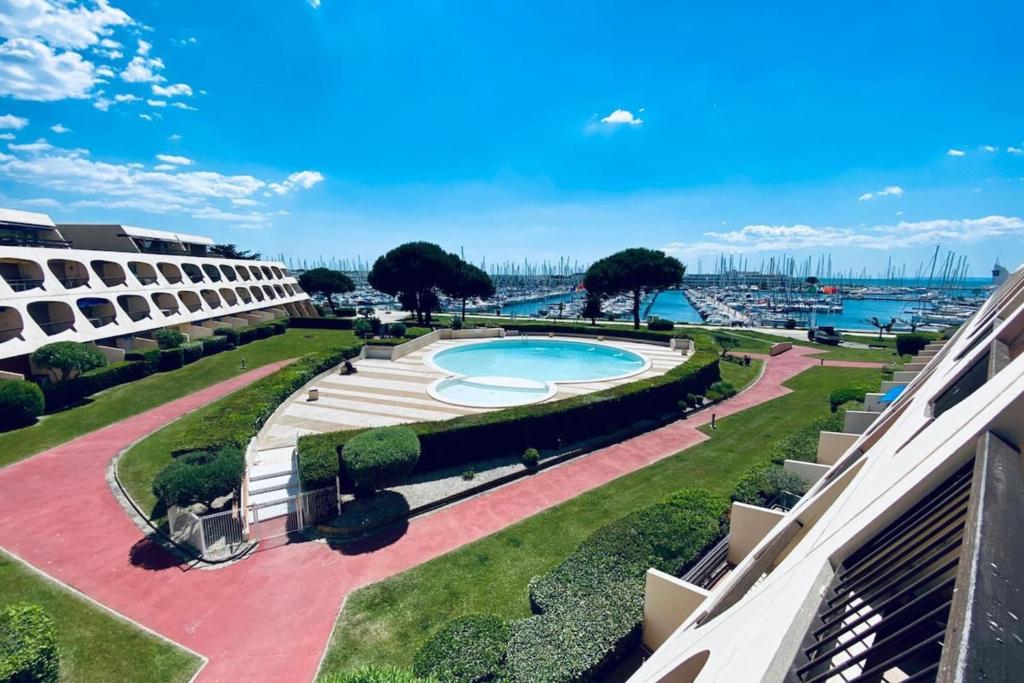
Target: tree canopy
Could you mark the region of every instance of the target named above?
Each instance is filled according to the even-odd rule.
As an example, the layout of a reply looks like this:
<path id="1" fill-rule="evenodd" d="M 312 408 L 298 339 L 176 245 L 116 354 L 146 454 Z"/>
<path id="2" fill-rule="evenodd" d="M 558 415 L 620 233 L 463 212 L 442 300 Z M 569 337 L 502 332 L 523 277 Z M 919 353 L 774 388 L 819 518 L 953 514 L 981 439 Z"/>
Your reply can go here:
<path id="1" fill-rule="evenodd" d="M 209 248 L 210 253 L 225 258 L 244 260 L 259 260 L 261 256 L 260 252 L 254 252 L 247 250 L 241 250 L 234 244 L 216 244 Z"/>
<path id="2" fill-rule="evenodd" d="M 376 260 L 368 276 L 369 283 L 374 289 L 398 297 L 404 307 L 415 312 L 418 322 L 429 324 L 437 290 L 445 291 L 451 286 L 458 263 L 457 257 L 447 253 L 436 244 L 425 242 L 410 242 L 394 248 Z"/>
<path id="3" fill-rule="evenodd" d="M 303 290 L 312 295 L 322 295 L 330 306 L 332 313 L 336 311 L 336 306 L 333 299 L 333 295 L 353 291 L 355 287 L 351 279 L 344 273 L 323 267 L 319 267 L 301 273 L 298 277 L 298 281 Z"/>
<path id="4" fill-rule="evenodd" d="M 685 270 L 684 266 L 676 258 L 668 256 L 660 251 L 643 248 L 630 248 L 599 260 L 590 266 L 584 278 L 584 284 L 588 291 L 601 296 L 612 296 L 620 294 L 631 294 L 634 329 L 640 329 L 640 304 L 644 293 L 663 289 L 681 284 Z"/>
<path id="5" fill-rule="evenodd" d="M 48 343 L 31 354 L 31 362 L 37 367 L 48 371 L 52 380 L 59 381 L 73 378 L 90 370 L 106 366 L 107 361 L 104 355 L 93 345 L 70 341 Z"/>
<path id="6" fill-rule="evenodd" d="M 464 261 L 456 255 L 452 254 L 455 266 L 450 282 L 443 287 L 444 292 L 453 298 L 461 300 L 461 316 L 465 319 L 466 311 L 466 300 L 473 297 L 486 298 L 494 296 L 495 288 L 490 276 L 480 268 Z"/>

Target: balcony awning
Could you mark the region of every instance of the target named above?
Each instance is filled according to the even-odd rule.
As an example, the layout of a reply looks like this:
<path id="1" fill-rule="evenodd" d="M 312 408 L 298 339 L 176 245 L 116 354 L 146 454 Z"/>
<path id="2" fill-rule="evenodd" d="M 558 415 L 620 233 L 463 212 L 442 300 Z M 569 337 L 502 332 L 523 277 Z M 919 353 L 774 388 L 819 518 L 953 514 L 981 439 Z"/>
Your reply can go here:
<path id="1" fill-rule="evenodd" d="M 888 390 L 879 400 L 880 403 L 887 404 L 894 402 L 902 393 L 905 389 L 907 385 L 903 384 L 894 387 Z"/>

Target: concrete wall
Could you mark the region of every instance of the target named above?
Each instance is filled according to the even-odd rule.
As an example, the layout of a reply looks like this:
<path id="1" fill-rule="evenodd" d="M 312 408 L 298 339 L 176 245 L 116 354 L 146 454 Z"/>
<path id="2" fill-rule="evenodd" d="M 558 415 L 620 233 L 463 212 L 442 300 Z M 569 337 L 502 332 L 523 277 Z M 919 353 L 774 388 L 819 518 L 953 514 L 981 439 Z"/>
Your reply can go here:
<path id="1" fill-rule="evenodd" d="M 106 346 L 102 346 L 97 344 L 96 348 L 102 353 L 109 363 L 114 363 L 123 361 L 125 357 L 125 349 Z"/>
<path id="2" fill-rule="evenodd" d="M 886 407 L 879 401 L 884 395 L 884 393 L 868 393 L 865 397 L 864 406 L 867 411 L 874 412 L 880 412 Z"/>
<path id="3" fill-rule="evenodd" d="M 784 469 L 800 477 L 809 487 L 813 485 L 832 468 L 828 465 L 786 459 L 784 462 Z"/>
<path id="4" fill-rule="evenodd" d="M 727 561 L 734 566 L 739 564 L 758 544 L 784 516 L 784 513 L 742 503 L 734 502 L 731 509 Z"/>
<path id="5" fill-rule="evenodd" d="M 844 431 L 851 434 L 863 434 L 874 421 L 880 413 L 864 411 L 847 411 L 845 415 L 844 426 Z"/>
<path id="6" fill-rule="evenodd" d="M 904 371 L 897 371 L 893 373 L 893 381 L 904 384 L 910 383 L 913 379 L 917 376 L 918 372 Z"/>
<path id="7" fill-rule="evenodd" d="M 779 342 L 774 344 L 770 348 L 770 356 L 775 356 L 790 350 L 793 345 L 791 342 Z"/>
<path id="8" fill-rule="evenodd" d="M 843 432 L 822 431 L 819 435 L 819 440 L 817 454 L 817 463 L 830 466 L 836 463 L 839 459 L 857 440 L 859 434 L 850 434 Z"/>
<path id="9" fill-rule="evenodd" d="M 709 592 L 683 580 L 652 568 L 647 571 L 645 585 L 644 617 L 642 639 L 644 646 L 653 651 L 662 645 L 675 630 L 703 603 Z"/>

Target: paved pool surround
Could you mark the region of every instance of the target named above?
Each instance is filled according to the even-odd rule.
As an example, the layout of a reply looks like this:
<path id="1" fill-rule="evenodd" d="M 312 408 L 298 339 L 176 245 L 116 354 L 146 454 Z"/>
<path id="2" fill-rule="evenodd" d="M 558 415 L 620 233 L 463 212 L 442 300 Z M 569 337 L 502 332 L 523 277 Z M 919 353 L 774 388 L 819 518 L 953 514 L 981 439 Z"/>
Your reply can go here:
<path id="1" fill-rule="evenodd" d="M 261 431 L 258 448 L 262 450 L 294 444 L 298 436 L 305 434 L 401 424 L 419 421 L 443 420 L 498 409 L 494 407 L 472 407 L 439 400 L 429 392 L 431 386 L 454 375 L 428 361 L 436 354 L 446 350 L 484 342 L 477 340 L 437 340 L 396 360 L 363 359 L 353 362 L 359 372 L 353 375 L 328 374 L 315 379 L 290 398 Z M 591 381 L 556 383 L 542 400 L 558 400 L 602 390 L 637 380 L 661 375 L 685 362 L 686 358 L 681 352 L 667 347 L 620 340 L 591 340 L 557 336 L 542 338 L 584 344 L 596 344 L 636 354 L 646 361 L 640 372 L 624 376 Z M 309 388 L 318 388 L 318 401 L 307 401 Z"/>

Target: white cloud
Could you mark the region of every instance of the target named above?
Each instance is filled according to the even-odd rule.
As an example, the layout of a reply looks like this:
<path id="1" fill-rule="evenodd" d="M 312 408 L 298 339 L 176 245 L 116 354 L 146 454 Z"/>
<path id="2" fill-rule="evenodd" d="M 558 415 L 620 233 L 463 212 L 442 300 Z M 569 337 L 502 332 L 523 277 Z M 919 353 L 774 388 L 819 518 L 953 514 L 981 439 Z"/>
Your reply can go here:
<path id="1" fill-rule="evenodd" d="M 994 153 L 998 151 L 998 147 L 991 145 L 983 145 L 982 150 L 987 152 Z"/>
<path id="2" fill-rule="evenodd" d="M 101 47 L 111 49 L 118 49 L 122 47 L 121 43 L 114 40 L 108 38 L 104 38 L 99 43 Z"/>
<path id="3" fill-rule="evenodd" d="M 1009 154 L 1019 156 L 1024 154 L 1024 149 L 1018 147 L 1012 146 L 1008 146 L 1005 151 Z"/>
<path id="4" fill-rule="evenodd" d="M 192 89 L 188 84 L 182 83 L 178 83 L 165 87 L 155 84 L 151 86 L 153 95 L 164 97 L 172 97 L 180 95 L 189 96 L 193 95 Z"/>
<path id="5" fill-rule="evenodd" d="M 8 148 L 12 151 L 36 153 L 37 152 L 50 150 L 54 147 L 43 138 L 39 138 L 33 143 L 14 144 L 14 143 L 8 145 Z"/>
<path id="6" fill-rule="evenodd" d="M 0 140 L 13 140 L 17 137 L 12 133 L 4 133 L 0 134 Z"/>
<path id="7" fill-rule="evenodd" d="M 96 81 L 95 66 L 90 62 L 85 60 L 76 52 L 66 51 L 58 54 L 48 45 L 32 39 L 14 38 L 0 44 L 0 96 L 8 96 L 18 99 L 38 101 L 49 101 L 86 98 Z"/>
<path id="8" fill-rule="evenodd" d="M 101 39 L 117 27 L 127 26 L 133 23 L 129 15 L 119 9 L 110 6 L 108 0 L 96 0 L 94 8 L 87 7 L 86 4 L 61 0 L 8 0 L 0 4 L 0 36 L 10 39 L 29 39 L 41 41 L 57 48 L 78 49 L 109 42 L 105 47 L 120 46 L 114 41 Z"/>
<path id="9" fill-rule="evenodd" d="M 58 134 L 63 134 L 71 132 L 71 129 L 67 127 L 60 123 L 57 123 L 50 127 L 50 130 Z"/>
<path id="10" fill-rule="evenodd" d="M 59 202 L 51 198 L 31 198 L 29 199 L 19 199 L 17 203 L 24 205 L 44 207 L 55 208 L 60 206 Z"/>
<path id="11" fill-rule="evenodd" d="M 975 219 L 941 219 L 911 222 L 901 221 L 893 225 L 879 225 L 862 227 L 855 229 L 827 226 L 793 225 L 748 225 L 738 230 L 723 232 L 710 231 L 703 234 L 709 240 L 690 243 L 672 242 L 662 249 L 667 253 L 678 256 L 694 256 L 708 254 L 732 253 L 780 252 L 804 249 L 818 249 L 850 247 L 873 250 L 889 250 L 937 243 L 962 242 L 975 242 L 992 238 L 1024 236 L 1024 219 L 1019 217 L 994 215 Z"/>
<path id="12" fill-rule="evenodd" d="M 112 78 L 116 75 L 113 69 L 106 65 L 101 65 L 95 68 L 95 76 L 103 78 Z"/>
<path id="13" fill-rule="evenodd" d="M 133 102 L 140 101 L 142 98 L 133 94 L 116 94 L 113 99 L 118 103 L 128 103 Z"/>
<path id="14" fill-rule="evenodd" d="M 178 167 L 173 164 L 162 163 L 154 166 L 154 169 L 160 171 L 167 171 L 176 170 Z"/>
<path id="15" fill-rule="evenodd" d="M 146 99 L 147 104 L 152 107 L 159 108 L 163 108 L 167 106 L 167 102 L 163 100 Z"/>
<path id="16" fill-rule="evenodd" d="M 183 110 L 190 111 L 198 111 L 198 108 L 190 105 L 184 102 L 179 101 L 175 101 L 170 103 L 172 107 Z"/>
<path id="17" fill-rule="evenodd" d="M 176 133 L 169 136 L 168 135 L 168 140 L 173 141 L 178 141 L 182 139 L 182 135 Z"/>
<path id="18" fill-rule="evenodd" d="M 139 39 L 137 53 L 121 73 L 121 77 L 124 81 L 132 83 L 157 83 L 167 81 L 164 77 L 157 73 L 165 68 L 163 61 L 159 58 L 149 56 L 152 45 L 145 40 Z"/>
<path id="19" fill-rule="evenodd" d="M 643 120 L 633 114 L 630 110 L 617 109 L 601 119 L 601 123 L 609 125 L 621 125 L 626 124 L 635 126 L 643 124 Z"/>
<path id="20" fill-rule="evenodd" d="M 155 118 L 151 115 L 146 113 L 140 113 L 139 116 L 141 119 L 152 122 Z"/>
<path id="21" fill-rule="evenodd" d="M 946 153 L 947 156 L 956 157 L 962 157 L 966 154 L 963 150 L 955 148 L 949 148 Z"/>
<path id="22" fill-rule="evenodd" d="M 164 163 L 182 166 L 189 166 L 195 164 L 194 160 L 183 156 L 163 154 L 157 154 L 156 158 Z"/>
<path id="23" fill-rule="evenodd" d="M 19 130 L 25 127 L 30 121 L 26 118 L 10 114 L 0 116 L 0 129 L 8 129 Z"/>
<path id="24" fill-rule="evenodd" d="M 146 56 L 151 52 L 152 44 L 144 40 L 140 39 L 137 42 L 137 53 L 142 56 Z"/>
<path id="25" fill-rule="evenodd" d="M 899 186 L 894 185 L 892 186 L 888 186 L 876 192 L 868 192 L 863 194 L 858 197 L 858 201 L 868 201 L 874 199 L 872 198 L 889 196 L 900 197 L 904 194 L 903 188 Z"/>
<path id="26" fill-rule="evenodd" d="M 312 8 L 317 9 L 321 7 L 321 0 L 308 0 L 309 3 Z"/>
<path id="27" fill-rule="evenodd" d="M 279 183 L 271 183 L 269 186 L 271 191 L 279 195 L 287 194 L 298 187 L 305 189 L 309 189 L 320 182 L 324 181 L 324 177 L 320 172 L 316 171 L 305 170 L 303 171 L 290 174 L 285 180 Z"/>

